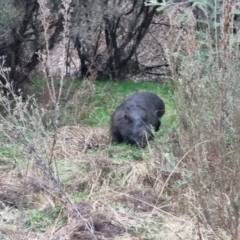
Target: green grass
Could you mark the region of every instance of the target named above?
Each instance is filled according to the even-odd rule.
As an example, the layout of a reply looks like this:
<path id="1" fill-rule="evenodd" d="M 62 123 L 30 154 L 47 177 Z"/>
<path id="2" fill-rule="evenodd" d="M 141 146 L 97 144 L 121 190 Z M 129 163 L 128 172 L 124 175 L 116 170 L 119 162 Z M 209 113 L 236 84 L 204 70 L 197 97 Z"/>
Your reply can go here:
<path id="1" fill-rule="evenodd" d="M 89 195 L 89 191 L 83 191 L 75 193 L 74 193 L 70 195 L 70 199 L 74 202 L 79 202 L 85 200 L 88 196 Z"/>
<path id="2" fill-rule="evenodd" d="M 91 127 L 92 126 L 102 125 L 109 126 L 110 117 L 118 105 L 128 96 L 136 91 L 149 91 L 155 93 L 164 100 L 166 108 L 166 112 L 162 119 L 162 124 L 159 132 L 156 133 L 156 141 L 150 141 L 150 148 L 141 148 L 125 144 L 110 145 L 103 149 L 95 150 L 90 150 L 80 156 L 73 159 L 69 159 L 61 157 L 56 162 L 58 176 L 68 192 L 70 198 L 74 203 L 84 201 L 88 202 L 101 200 L 101 196 L 98 191 L 100 190 L 104 197 L 109 189 L 120 193 L 128 188 L 133 186 L 130 180 L 138 176 L 131 168 L 131 162 L 141 162 L 140 164 L 144 169 L 154 157 L 152 147 L 165 139 L 170 131 L 177 126 L 177 119 L 174 105 L 173 88 L 171 84 L 162 83 L 123 81 L 116 82 L 102 81 L 96 81 L 93 88 L 88 91 L 87 86 L 83 86 L 83 81 L 77 79 L 73 81 L 66 81 L 63 91 L 64 97 L 67 91 L 71 92 L 70 97 L 61 101 L 61 113 L 60 126 L 83 124 Z M 66 224 L 66 220 L 61 208 L 58 205 L 49 211 L 29 208 L 20 209 L 27 218 L 24 226 L 24 230 L 29 231 L 33 231 L 37 236 L 41 236 L 53 226 L 60 226 Z M 151 218 L 147 219 L 145 215 L 141 213 L 136 213 L 135 216 L 138 222 L 141 217 L 141 222 L 133 232 L 153 238 L 161 230 L 160 223 L 163 221 L 159 218 Z M 23 164 L 28 162 L 24 153 L 18 150 L 22 150 L 20 145 L 9 144 L 4 142 L 0 148 L 0 157 L 15 161 L 18 164 Z M 31 94 L 35 92 L 41 98 L 41 88 L 46 87 L 44 81 L 37 80 Z M 67 105 L 76 91 L 81 89 L 82 87 L 84 95 L 74 100 L 70 107 Z M 54 112 L 45 105 L 47 114 L 45 121 L 53 122 Z M 118 162 L 121 169 L 113 167 L 115 162 Z M 105 160 L 112 161 L 113 166 L 107 164 Z M 120 207 L 125 204 L 120 201 L 117 203 Z M 30 133 L 35 136 L 35 132 L 29 128 Z M 92 163 L 99 160 L 99 166 Z M 88 162 L 92 156 L 94 162 Z M 144 171 L 139 176 L 146 176 Z M 113 193 L 109 190 L 109 197 Z M 137 180 L 134 186 L 138 187 Z M 132 211 L 132 209 L 126 209 L 126 211 Z M 47 130 L 51 131 L 50 126 Z M 124 172 L 125 170 L 130 172 Z M 104 191 L 106 187 L 106 193 Z"/>
<path id="3" fill-rule="evenodd" d="M 62 159 L 57 162 L 58 173 L 61 180 L 66 186 L 70 185 L 79 174 L 79 173 L 83 174 L 89 171 L 90 170 L 90 166 L 89 163 L 83 162 L 76 160 Z"/>
<path id="4" fill-rule="evenodd" d="M 160 129 L 161 130 L 155 133 L 155 138 L 160 142 L 167 138 L 169 133 L 177 128 L 178 122 L 174 102 L 174 95 L 173 91 L 174 86 L 170 83 L 139 82 L 135 82 L 130 80 L 122 81 L 94 81 L 94 88 L 85 84 L 84 80 L 76 79 L 72 81 L 66 81 L 63 92 L 68 91 L 72 93 L 68 95 L 73 95 L 74 92 L 83 90 L 84 96 L 81 96 L 74 101 L 70 106 L 67 105 L 68 101 L 64 99 L 61 103 L 62 107 L 60 123 L 61 126 L 68 125 L 79 125 L 83 124 L 89 126 L 93 126 L 102 125 L 109 126 L 111 115 L 120 103 L 129 95 L 136 91 L 149 91 L 154 93 L 163 99 L 165 103 L 166 112 L 165 113 L 161 120 L 162 124 Z M 136 148 L 125 144 L 121 144 L 113 146 L 109 149 L 110 155 L 112 154 L 114 158 L 117 157 L 119 161 L 123 161 L 135 159 L 146 161 L 150 158 L 148 150 Z M 67 173 L 65 173 L 63 178 L 66 178 Z M 42 82 L 35 86 L 41 86 Z M 93 88 L 95 92 L 92 92 Z M 150 144 L 154 144 L 151 141 Z"/>
<path id="5" fill-rule="evenodd" d="M 116 159 L 119 162 L 123 162 L 135 160 L 142 161 L 147 161 L 150 159 L 151 155 L 151 154 L 148 149 L 149 148 L 140 148 L 136 146 L 132 146 L 128 144 L 122 143 L 120 144 L 115 144 L 110 147 L 109 152 L 109 153 L 111 157 Z M 151 144 L 153 143 L 148 143 Z"/>
<path id="6" fill-rule="evenodd" d="M 21 163 L 23 160 L 23 158 L 19 155 L 18 150 L 15 145 L 11 143 L 5 143 L 7 142 L 3 143 L 5 144 L 1 143 L 0 150 L 0 157 L 2 160 L 4 159 L 13 163 Z M 5 140 L 6 142 L 6 139 Z"/>
<path id="7" fill-rule="evenodd" d="M 166 125 L 165 126 L 169 129 L 176 121 L 176 114 L 174 105 L 173 92 L 173 85 L 164 83 L 143 82 L 137 83 L 132 81 L 114 82 L 104 82 L 96 81 L 95 86 L 96 90 L 94 98 L 90 101 L 94 101 L 94 106 L 92 109 L 90 114 L 84 119 L 84 123 L 88 125 L 94 125 L 109 124 L 110 117 L 113 112 L 116 108 L 127 96 L 136 91 L 149 91 L 154 93 L 161 97 L 164 101 L 166 106 L 166 113 L 162 119 L 162 126 Z"/>
<path id="8" fill-rule="evenodd" d="M 169 132 L 177 128 L 178 121 L 174 103 L 173 85 L 169 83 L 138 82 L 127 80 L 125 81 L 95 81 L 94 86 L 94 92 L 89 96 L 84 96 L 85 98 L 77 100 L 71 107 L 65 107 L 67 101 L 65 100 L 61 101 L 62 107 L 61 114 L 60 125 L 70 125 L 83 124 L 89 126 L 104 125 L 109 126 L 110 119 L 111 115 L 119 104 L 129 95 L 136 91 L 149 91 L 154 93 L 161 97 L 165 101 L 166 112 L 161 120 L 162 124 L 159 132 L 155 133 L 157 139 L 161 141 L 166 138 Z M 149 157 L 145 150 L 137 148 L 124 144 L 120 144 L 110 148 L 110 154 L 117 153 L 119 159 L 124 161 L 132 159 L 147 160 Z M 11 159 L 17 161 L 16 156 L 17 154 L 11 144 L 5 144 L 0 147 L 0 155 Z M 71 85 L 70 91 L 75 92 L 83 86 L 84 81 L 77 79 L 70 81 L 65 81 L 63 92 L 68 90 Z M 31 93 L 38 92 L 43 87 L 45 86 L 45 81 L 37 79 Z M 66 183 L 71 180 L 71 173 L 65 172 L 63 177 Z M 46 117 L 47 120 L 52 120 L 54 113 L 50 111 Z M 61 173 L 61 164 L 65 165 L 61 161 L 59 167 Z M 81 110 L 86 107 L 86 111 L 82 113 Z M 50 131 L 53 128 L 49 127 Z M 77 116 L 80 118 L 76 120 Z"/>
<path id="9" fill-rule="evenodd" d="M 62 213 L 62 208 L 59 206 L 55 206 L 51 211 L 39 210 L 34 210 L 36 209 L 31 210 L 30 209 L 28 213 L 29 215 L 27 222 L 26 220 L 26 226 L 28 230 L 32 229 L 38 233 L 43 232 L 45 232 L 47 228 L 56 222 L 56 221 Z M 63 225 L 65 222 L 65 220 L 61 218 L 60 218 L 58 222 L 59 225 Z"/>
<path id="10" fill-rule="evenodd" d="M 87 114 L 83 120 L 83 124 L 91 126 L 100 125 L 105 125 L 109 126 L 110 119 L 111 115 L 119 104 L 129 95 L 136 91 L 149 91 L 154 93 L 161 97 L 165 103 L 166 112 L 161 120 L 162 124 L 159 132 L 154 133 L 156 134 L 155 138 L 159 141 L 163 140 L 168 136 L 169 132 L 177 128 L 178 121 L 176 116 L 176 112 L 174 102 L 173 85 L 169 83 L 139 82 L 134 82 L 129 80 L 129 81 L 110 82 L 104 81 L 95 81 L 95 92 L 94 96 L 88 99 L 87 104 L 89 104 L 91 111 Z M 148 161 L 151 157 L 148 149 L 141 149 L 127 145 L 123 143 L 110 147 L 109 152 L 111 156 L 119 161 L 131 161 L 132 159 L 136 159 L 142 161 Z M 154 144 L 153 142 L 149 142 L 150 145 Z M 79 81 L 79 88 L 81 84 Z"/>
<path id="11" fill-rule="evenodd" d="M 175 129 L 178 121 L 177 122 L 173 93 L 173 85 L 169 83 L 141 82 L 135 82 L 130 80 L 120 81 L 101 81 L 99 80 L 94 82 L 94 93 L 87 95 L 82 98 L 81 97 L 75 102 L 69 106 L 65 104 L 69 103 L 64 97 L 61 102 L 62 110 L 60 125 L 70 125 L 83 124 L 91 126 L 100 125 L 109 125 L 110 117 L 118 105 L 129 95 L 136 91 L 149 91 L 154 93 L 161 97 L 164 100 L 166 108 L 166 112 L 162 119 L 162 126 L 160 131 L 161 135 L 165 135 L 171 129 Z M 67 91 L 71 97 L 75 91 L 86 87 L 83 80 L 79 79 L 76 79 L 72 81 L 68 80 L 64 82 L 63 95 L 65 95 Z M 36 93 L 41 92 L 40 89 L 46 85 L 44 81 L 36 79 L 34 86 L 31 90 Z M 83 106 L 87 109 L 83 112 Z M 49 113 L 49 117 L 51 118 L 52 113 Z"/>

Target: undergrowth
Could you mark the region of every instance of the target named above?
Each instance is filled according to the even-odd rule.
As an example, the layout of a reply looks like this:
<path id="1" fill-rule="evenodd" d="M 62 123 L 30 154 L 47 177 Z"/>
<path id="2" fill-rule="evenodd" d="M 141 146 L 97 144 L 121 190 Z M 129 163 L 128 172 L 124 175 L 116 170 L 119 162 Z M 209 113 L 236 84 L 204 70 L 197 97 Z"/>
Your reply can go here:
<path id="1" fill-rule="evenodd" d="M 141 212 L 150 211 L 164 203 L 163 196 L 157 196 L 157 190 L 161 186 L 162 178 L 159 169 L 165 163 L 165 172 L 171 171 L 172 165 L 167 164 L 163 153 L 159 155 L 157 146 L 160 147 L 168 136 L 169 130 L 167 126 L 177 126 L 176 115 L 174 108 L 172 84 L 137 83 L 130 81 L 113 82 L 115 83 L 96 81 L 92 86 L 87 82 L 76 79 L 74 85 L 79 87 L 73 91 L 66 87 L 62 92 L 63 96 L 67 93 L 68 97 L 59 102 L 61 109 L 58 128 L 55 133 L 53 122 L 54 110 L 51 104 L 45 104 L 39 95 L 34 96 L 26 102 L 21 99 L 15 98 L 16 104 L 13 109 L 17 114 L 6 124 L 3 114 L 2 118 L 4 138 L 5 143 L 1 146 L 1 154 L 7 161 L 15 163 L 4 168 L 6 172 L 2 172 L 3 183 L 3 189 L 0 193 L 7 215 L 10 210 L 6 208 L 8 204 L 19 209 L 15 213 L 16 218 L 22 215 L 23 221 L 19 222 L 5 223 L 3 228 L 7 229 L 20 224 L 28 234 L 21 237 L 31 239 L 32 234 L 45 238 L 54 238 L 49 232 L 54 232 L 57 237 L 57 228 L 66 229 L 71 225 L 73 233 L 80 228 L 76 221 L 76 214 L 72 208 L 64 203 L 64 196 L 61 191 L 42 169 L 37 167 L 32 154 L 36 152 L 37 156 L 42 159 L 38 164 L 42 161 L 52 169 L 52 173 L 56 177 L 76 209 L 89 221 L 93 218 L 91 224 L 98 226 L 102 221 L 109 222 L 111 214 L 117 214 L 118 218 L 124 218 L 125 211 L 141 211 L 134 216 L 135 220 L 143 218 L 136 228 L 135 222 L 125 226 L 131 232 L 127 235 L 137 234 L 145 236 L 154 236 L 159 230 L 157 222 L 162 220 L 145 220 Z M 162 122 L 162 127 L 160 132 L 156 134 L 154 142 L 150 142 L 147 148 L 143 149 L 124 144 L 116 145 L 111 145 L 109 139 L 109 122 L 111 114 L 124 98 L 133 92 L 140 90 L 147 90 L 155 93 L 164 99 L 167 111 Z M 121 235 L 122 230 L 119 224 L 115 219 L 116 235 Z M 104 228 L 100 228 L 100 235 L 114 237 Z M 146 230 L 144 225 L 152 222 L 156 223 Z M 82 208 L 82 204 L 89 207 L 88 213 Z M 39 92 L 46 86 L 42 85 L 37 87 Z M 57 138 L 52 149 L 53 143 L 56 133 Z M 71 213 L 68 218 L 69 224 L 64 220 Z M 66 240 L 74 236 L 67 235 Z M 87 234 L 85 230 L 79 234 Z M 9 235 L 14 236 L 16 230 Z M 22 105 L 26 112 L 22 112 Z M 9 111 L 10 117 L 13 112 Z M 61 211 L 57 210 L 62 206 Z"/>
<path id="2" fill-rule="evenodd" d="M 24 100 L 20 94 L 15 93 L 7 76 L 2 74 L 8 84 L 4 85 L 9 94 L 0 96 L 1 109 L 0 120 L 1 141 L 0 154 L 0 207 L 1 211 L 0 226 L 0 239 L 117 239 L 239 239 L 239 155 L 239 79 L 239 47 L 233 31 L 233 14 L 237 4 L 233 1 L 231 5 L 226 1 L 220 4 L 216 2 L 206 5 L 196 1 L 195 3 L 204 13 L 205 20 L 199 29 L 191 10 L 187 9 L 185 15 L 171 14 L 171 6 L 164 2 L 159 10 L 169 7 L 170 22 L 180 26 L 177 33 L 169 31 L 169 40 L 164 49 L 172 74 L 172 83 L 164 84 L 124 81 L 114 82 L 65 79 L 63 72 L 58 79 L 48 75 L 51 64 L 49 60 L 48 39 L 46 34 L 46 52 L 39 53 L 45 78 L 37 80 L 37 84 L 30 89 L 30 95 Z M 156 134 L 155 139 L 143 149 L 123 144 L 111 145 L 109 135 L 109 122 L 111 114 L 122 100 L 131 93 L 140 90 L 146 90 L 158 94 L 166 103 L 166 113 L 163 117 L 160 131 Z M 67 17 L 70 10 L 70 1 L 64 0 L 65 31 L 62 37 L 64 59 L 69 30 Z M 45 0 L 39 0 L 41 19 L 45 35 L 48 29 L 46 20 L 49 12 Z"/>

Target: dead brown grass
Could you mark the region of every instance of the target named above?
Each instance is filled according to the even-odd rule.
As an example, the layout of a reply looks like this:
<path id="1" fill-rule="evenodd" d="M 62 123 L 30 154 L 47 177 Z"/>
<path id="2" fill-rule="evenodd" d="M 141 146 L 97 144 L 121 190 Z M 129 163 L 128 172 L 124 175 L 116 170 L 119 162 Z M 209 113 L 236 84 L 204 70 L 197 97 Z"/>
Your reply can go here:
<path id="1" fill-rule="evenodd" d="M 199 223 L 196 217 L 191 217 L 183 215 L 181 217 L 177 217 L 165 210 L 160 204 L 157 206 L 153 204 L 152 192 L 139 190 L 137 191 L 125 191 L 118 192 L 110 189 L 107 191 L 100 191 L 102 198 L 95 198 L 86 202 L 80 202 L 76 203 L 78 210 L 82 212 L 84 217 L 91 223 L 98 239 L 143 239 L 147 240 L 156 239 L 166 239 L 170 240 L 181 239 L 193 240 L 202 237 L 202 239 L 215 239 L 214 233 L 203 225 Z M 83 225 L 76 219 L 76 215 L 70 210 L 66 210 L 68 214 L 68 223 L 64 226 L 54 232 L 52 230 L 52 238 L 48 237 L 51 235 L 45 235 L 40 239 L 62 239 L 66 240 L 85 239 L 91 239 L 89 235 L 85 230 Z M 135 199 L 135 202 L 124 204 L 126 198 Z M 143 209 L 136 207 L 137 202 L 143 206 L 148 206 Z M 152 209 L 154 210 L 154 214 L 152 214 Z"/>
<path id="2" fill-rule="evenodd" d="M 96 150 L 100 148 L 104 148 L 109 145 L 110 141 L 108 130 L 107 126 L 97 126 L 92 127 L 80 126 L 65 126 L 57 129 L 57 141 L 53 151 L 53 159 L 70 158 L 74 158 L 78 157 L 83 153 L 84 153 L 88 150 Z M 51 146 L 53 140 L 51 134 L 47 139 L 46 143 L 47 151 L 48 155 L 52 154 L 51 153 L 51 148 L 47 147 L 47 146 Z"/>
<path id="3" fill-rule="evenodd" d="M 169 197 L 159 196 L 166 179 L 170 173 L 160 170 L 161 164 L 166 164 L 165 159 L 159 159 L 163 154 L 153 154 L 154 157 L 149 161 L 141 161 L 136 160 L 128 161 L 119 161 L 112 156 L 110 157 L 104 149 L 104 151 L 97 149 L 95 153 L 76 151 L 72 151 L 71 158 L 64 159 L 65 153 L 56 156 L 62 157 L 56 163 L 66 162 L 62 168 L 59 164 L 59 175 L 66 187 L 67 194 L 86 192 L 86 197 L 82 200 L 74 200 L 74 206 L 91 225 L 97 239 L 120 240 L 128 239 L 133 240 L 167 239 L 171 240 L 180 239 L 199 239 L 199 233 L 203 239 L 214 239 L 212 232 L 199 223 L 196 216 L 191 217 L 187 216 L 177 217 L 175 213 L 179 214 L 179 210 L 175 209 L 177 199 Z M 31 240 L 36 239 L 36 229 L 30 230 L 25 234 L 22 229 L 26 227 L 26 223 L 27 215 L 23 212 L 19 211 L 22 206 L 35 209 L 40 209 L 47 212 L 52 210 L 58 201 L 53 194 L 46 192 L 45 186 L 46 181 L 42 175 L 33 167 L 29 167 L 28 172 L 22 172 L 25 170 L 10 164 L 8 168 L 3 168 L 1 172 L 1 182 L 2 186 L 1 190 L 4 195 L 0 195 L 0 200 L 4 203 L 0 212 L 6 216 L 10 216 L 10 208 L 13 207 L 19 212 L 13 213 L 13 219 L 22 219 L 21 221 L 13 220 L 2 224 L 0 231 L 0 236 L 4 239 L 16 239 L 16 235 L 19 240 Z M 64 240 L 91 239 L 89 232 L 85 229 L 85 225 L 80 221 L 73 207 L 67 204 L 63 209 L 61 216 L 42 233 L 39 235 L 38 239 Z M 68 137 L 68 142 L 71 138 L 77 140 L 77 134 L 74 134 L 74 127 L 69 127 L 71 133 Z M 165 195 L 174 185 L 174 181 L 169 181 L 163 194 Z M 64 174 L 71 175 L 71 180 L 65 181 Z M 66 219 L 66 223 L 60 225 L 60 219 Z M 162 151 L 158 146 L 157 151 Z M 185 195 L 190 195 L 186 190 Z M 62 133 L 67 130 L 63 128 Z"/>
<path id="4" fill-rule="evenodd" d="M 53 207 L 54 204 L 47 195 L 49 195 L 44 190 L 47 184 L 46 180 L 42 174 L 36 170 L 33 166 L 29 166 L 29 169 L 20 166 L 16 167 L 10 167 L 4 171 L 0 171 L 0 199 L 2 206 L 10 206 L 16 208 L 31 207 L 29 208 L 43 209 L 49 205 Z"/>
<path id="5" fill-rule="evenodd" d="M 81 202 L 74 204 L 78 210 L 88 222 L 92 225 L 92 229 L 96 235 L 100 237 L 99 239 L 113 239 L 117 235 L 122 232 L 122 226 L 120 226 L 111 219 L 110 215 L 94 209 L 93 205 L 89 203 L 85 202 Z M 84 224 L 80 223 L 75 212 L 72 211 L 72 208 L 66 209 L 68 217 L 68 224 L 59 229 L 54 233 L 54 237 L 51 239 L 60 239 L 58 238 L 67 239 L 72 239 L 70 240 L 79 239 L 92 239 L 90 235 L 86 230 Z M 50 237 L 47 233 L 44 237 Z"/>

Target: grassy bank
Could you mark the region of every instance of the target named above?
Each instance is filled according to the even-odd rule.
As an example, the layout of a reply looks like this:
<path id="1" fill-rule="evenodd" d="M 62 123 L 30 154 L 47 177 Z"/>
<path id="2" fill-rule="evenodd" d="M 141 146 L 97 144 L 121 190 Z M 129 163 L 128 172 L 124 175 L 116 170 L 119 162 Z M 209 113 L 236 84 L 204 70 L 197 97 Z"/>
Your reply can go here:
<path id="1" fill-rule="evenodd" d="M 97 239 L 135 239 L 144 237 L 148 239 L 159 239 L 168 230 L 163 227 L 164 223 L 163 216 L 174 217 L 170 211 L 171 201 L 163 184 L 166 177 L 174 166 L 174 157 L 171 156 L 167 141 L 169 134 L 178 125 L 174 106 L 173 91 L 171 84 L 141 83 L 136 83 L 132 81 L 114 82 L 99 81 L 92 84 L 76 80 L 71 82 L 65 82 L 63 97 L 61 104 L 59 127 L 55 135 L 53 131 L 53 111 L 50 106 L 45 104 L 46 95 L 42 94 L 45 90 L 44 84 L 35 85 L 36 100 L 30 100 L 27 109 L 31 109 L 31 104 L 35 101 L 36 110 L 32 109 L 20 122 L 18 117 L 7 123 L 2 119 L 4 126 L 13 127 L 5 130 L 5 136 L 2 142 L 1 151 L 2 160 L 1 167 L 1 178 L 3 179 L 1 195 L 3 217 L 1 221 L 2 229 L 1 235 L 2 239 L 12 239 L 15 235 L 20 239 L 34 239 L 33 235 L 40 239 L 55 239 L 60 236 L 64 239 L 71 239 L 87 237 L 91 239 L 83 224 L 76 216 L 75 210 L 82 214 L 84 218 L 91 222 L 96 232 Z M 108 132 L 110 115 L 124 98 L 134 91 L 146 90 L 157 94 L 163 99 L 166 105 L 166 113 L 162 119 L 162 126 L 155 139 L 147 148 L 141 149 L 124 144 L 114 145 L 109 144 Z M 54 174 L 64 188 L 64 195 L 55 188 L 51 178 L 39 170 L 29 147 L 24 146 L 24 140 L 31 142 L 34 152 L 35 150 L 40 158 L 54 170 Z M 64 204 L 66 195 L 70 198 L 71 204 Z M 11 133 L 14 137 L 10 138 Z"/>

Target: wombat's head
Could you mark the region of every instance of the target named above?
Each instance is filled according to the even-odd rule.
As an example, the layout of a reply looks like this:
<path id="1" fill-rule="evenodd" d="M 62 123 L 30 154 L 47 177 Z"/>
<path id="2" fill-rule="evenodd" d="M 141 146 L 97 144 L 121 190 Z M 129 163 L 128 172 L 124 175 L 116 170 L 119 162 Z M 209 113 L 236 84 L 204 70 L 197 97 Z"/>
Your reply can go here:
<path id="1" fill-rule="evenodd" d="M 145 116 L 140 117 L 139 115 L 135 114 L 124 114 L 123 119 L 123 123 L 121 127 L 121 133 L 123 137 L 125 142 L 142 147 L 146 146 L 149 140 L 150 141 L 153 137 L 153 135 L 150 129 L 150 126 L 146 123 L 148 122 Z"/>

